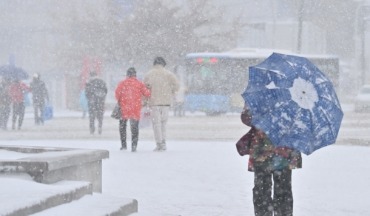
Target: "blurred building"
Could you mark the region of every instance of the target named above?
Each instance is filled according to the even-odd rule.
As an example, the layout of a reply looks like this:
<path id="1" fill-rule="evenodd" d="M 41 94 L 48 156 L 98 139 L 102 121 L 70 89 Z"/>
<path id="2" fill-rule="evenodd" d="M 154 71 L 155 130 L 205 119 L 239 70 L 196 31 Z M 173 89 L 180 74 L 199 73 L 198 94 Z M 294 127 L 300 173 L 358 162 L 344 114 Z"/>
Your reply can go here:
<path id="1" fill-rule="evenodd" d="M 218 2 L 227 9 L 233 8 L 232 13 L 228 14 L 229 19 L 238 15 L 246 25 L 239 33 L 238 46 L 241 47 L 257 48 L 280 49 L 289 50 L 293 52 L 299 52 L 307 54 L 327 54 L 326 30 L 322 29 L 310 22 L 303 19 L 301 25 L 302 32 L 299 34 L 300 23 L 298 10 L 300 1 L 293 2 L 289 0 L 262 0 L 256 1 L 234 0 Z M 298 47 L 298 41 L 301 40 L 301 47 Z M 301 34 L 302 38 L 298 38 Z"/>
<path id="2" fill-rule="evenodd" d="M 70 43 L 71 39 L 70 29 L 67 25 L 73 17 L 80 18 L 86 15 L 86 11 L 92 12 L 88 6 L 104 11 L 104 2 L 96 0 L 79 0 L 64 2 L 55 0 L 47 1 L 26 1 L 18 0 L 8 1 L 0 0 L 0 7 L 2 11 L 0 15 L 0 65 L 7 64 L 9 55 L 12 54 L 15 56 L 16 65 L 27 71 L 31 78 L 33 73 L 39 73 L 46 84 L 49 91 L 51 102 L 55 108 L 70 109 L 78 109 L 79 92 L 82 84 L 86 78 L 87 71 L 93 68 L 85 68 L 92 64 L 87 64 L 84 58 L 75 59 L 75 62 L 70 62 L 60 58 L 70 53 L 64 53 L 67 46 L 74 46 Z M 101 75 L 105 78 L 105 74 Z"/>
<path id="3" fill-rule="evenodd" d="M 110 89 L 107 99 L 109 103 L 114 103 L 113 91 L 118 81 L 124 77 L 126 67 L 122 68 L 123 62 L 119 64 L 115 62 L 102 62 L 103 57 L 96 54 L 87 53 L 83 56 L 76 57 L 72 63 L 60 58 L 74 53 L 60 53 L 75 45 L 71 41 L 71 31 L 79 29 L 72 29 L 68 26 L 73 19 L 82 19 L 92 13 L 96 16 L 105 18 L 107 11 L 105 7 L 108 1 L 94 0 L 84 0 L 64 1 L 52 0 L 46 1 L 0 0 L 0 7 L 2 11 L 0 15 L 0 65 L 7 64 L 9 55 L 14 53 L 16 60 L 16 65 L 25 69 L 29 74 L 40 73 L 49 90 L 53 105 L 57 108 L 63 108 L 74 109 L 78 108 L 78 99 L 79 92 L 87 78 L 87 71 L 95 69 L 98 62 L 102 78 L 106 80 Z M 223 8 L 225 12 L 225 27 L 230 28 L 232 19 L 238 16 L 245 25 L 242 29 L 234 30 L 238 36 L 237 47 L 279 49 L 290 50 L 294 52 L 298 50 L 306 54 L 327 54 L 328 43 L 325 29 L 322 29 L 305 19 L 300 22 L 295 1 L 289 0 L 218 0 L 211 3 Z M 369 33 L 370 25 L 367 21 L 370 16 L 362 15 L 362 26 L 363 38 L 358 40 L 358 56 L 363 58 L 363 67 L 369 69 L 369 64 L 366 60 L 370 55 L 366 44 L 370 44 Z M 135 6 L 134 0 L 114 0 L 121 5 L 122 14 L 121 19 L 125 19 Z M 139 70 L 138 77 L 143 76 L 144 70 Z M 185 0 L 170 1 L 181 4 Z M 74 28 L 83 28 L 83 26 L 77 26 Z M 301 44 L 297 43 L 301 38 Z"/>

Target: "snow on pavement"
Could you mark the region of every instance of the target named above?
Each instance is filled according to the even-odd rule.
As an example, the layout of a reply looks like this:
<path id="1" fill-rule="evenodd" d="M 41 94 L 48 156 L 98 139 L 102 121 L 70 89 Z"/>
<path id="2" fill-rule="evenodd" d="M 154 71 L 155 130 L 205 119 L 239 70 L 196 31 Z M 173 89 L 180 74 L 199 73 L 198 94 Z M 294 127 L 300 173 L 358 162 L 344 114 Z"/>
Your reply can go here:
<path id="1" fill-rule="evenodd" d="M 168 151 L 159 153 L 151 151 L 154 147 L 153 142 L 145 141 L 139 143 L 138 153 L 133 153 L 129 151 L 119 151 L 119 142 L 110 140 L 59 140 L 5 141 L 0 140 L 0 145 L 18 145 L 106 149 L 110 151 L 110 158 L 103 161 L 103 194 L 137 199 L 139 203 L 139 212 L 149 213 L 181 215 L 210 215 L 214 216 L 229 215 L 253 215 L 252 193 L 253 181 L 253 173 L 247 172 L 247 163 L 248 157 L 241 157 L 237 154 L 234 142 L 224 141 L 219 142 L 213 141 L 168 141 Z M 333 145 L 319 150 L 311 155 L 303 157 L 303 168 L 293 172 L 294 214 L 302 216 L 320 216 L 325 215 L 348 216 L 357 216 L 370 215 L 368 204 L 370 200 L 370 166 L 370 147 L 352 146 L 341 146 Z M 21 198 L 23 192 L 18 192 Z"/>

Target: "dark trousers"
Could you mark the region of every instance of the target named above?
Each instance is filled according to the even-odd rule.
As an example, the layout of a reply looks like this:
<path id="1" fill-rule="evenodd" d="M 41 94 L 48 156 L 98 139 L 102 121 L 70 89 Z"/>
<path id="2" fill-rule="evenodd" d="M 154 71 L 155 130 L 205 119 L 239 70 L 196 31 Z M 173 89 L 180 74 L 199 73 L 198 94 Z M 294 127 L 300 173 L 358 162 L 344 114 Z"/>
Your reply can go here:
<path id="1" fill-rule="evenodd" d="M 7 129 L 7 125 L 9 118 L 11 109 L 10 104 L 2 105 L 0 103 L 0 129 L 6 130 Z"/>
<path id="2" fill-rule="evenodd" d="M 44 114 L 44 109 L 45 105 L 43 103 L 39 104 L 41 103 L 34 103 L 34 113 L 35 123 L 36 125 L 43 124 L 44 124 L 43 116 Z"/>
<path id="3" fill-rule="evenodd" d="M 293 216 L 293 198 L 291 184 L 291 170 L 286 169 L 279 171 L 267 171 L 261 168 L 260 169 L 256 168 L 255 171 L 253 194 L 253 200 L 254 204 L 255 216 Z M 273 197 L 272 194 L 272 188 L 273 190 Z M 272 183 L 272 178 L 273 180 L 273 186 Z"/>
<path id="4" fill-rule="evenodd" d="M 136 150 L 138 142 L 139 134 L 139 122 L 138 120 L 130 119 L 131 138 L 132 142 L 132 149 Z M 119 130 L 120 134 L 121 142 L 122 147 L 127 148 L 126 139 L 126 131 L 128 119 L 120 119 L 119 122 Z"/>
<path id="5" fill-rule="evenodd" d="M 15 129 L 16 127 L 16 122 L 18 118 L 18 127 L 17 125 L 18 130 L 21 129 L 21 128 L 23 121 L 25 113 L 25 106 L 23 102 L 19 103 L 13 103 L 12 124 L 12 129 Z"/>
<path id="6" fill-rule="evenodd" d="M 95 119 L 97 119 L 98 123 L 98 131 L 100 135 L 102 132 L 103 119 L 104 111 L 104 104 L 95 104 L 90 106 L 89 107 L 89 124 L 90 132 L 92 135 L 95 131 Z"/>

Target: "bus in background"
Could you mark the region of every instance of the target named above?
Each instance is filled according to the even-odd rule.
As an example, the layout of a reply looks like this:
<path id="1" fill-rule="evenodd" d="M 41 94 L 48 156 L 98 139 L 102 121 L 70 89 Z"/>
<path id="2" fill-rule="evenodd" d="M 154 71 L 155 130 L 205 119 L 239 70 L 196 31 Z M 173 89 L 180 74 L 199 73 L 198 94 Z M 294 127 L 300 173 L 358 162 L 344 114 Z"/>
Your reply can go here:
<path id="1" fill-rule="evenodd" d="M 240 112 L 244 105 L 244 101 L 241 95 L 247 86 L 249 74 L 249 67 L 260 63 L 274 52 L 289 54 L 294 54 L 285 50 L 251 49 L 238 49 L 226 52 L 194 53 L 187 54 L 185 58 L 185 67 L 183 81 L 187 88 L 185 99 L 185 110 L 192 112 L 199 111 L 204 112 L 208 115 L 215 115 L 230 112 Z M 308 58 L 310 60 L 331 79 L 336 87 L 339 79 L 339 60 L 337 56 L 319 55 L 300 55 Z"/>

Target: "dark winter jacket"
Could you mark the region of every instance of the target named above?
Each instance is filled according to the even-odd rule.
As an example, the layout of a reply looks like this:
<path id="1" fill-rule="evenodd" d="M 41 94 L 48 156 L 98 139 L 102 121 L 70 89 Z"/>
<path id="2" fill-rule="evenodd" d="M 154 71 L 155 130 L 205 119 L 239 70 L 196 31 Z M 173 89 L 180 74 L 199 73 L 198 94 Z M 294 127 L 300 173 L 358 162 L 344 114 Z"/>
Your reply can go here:
<path id="1" fill-rule="evenodd" d="M 263 169 L 272 171 L 277 170 L 287 169 L 302 168 L 302 161 L 301 154 L 299 151 L 286 147 L 275 147 L 271 142 L 267 136 L 263 131 L 258 129 L 251 125 L 251 117 L 248 111 L 244 110 L 241 115 L 241 119 L 244 124 L 251 127 L 248 133 L 246 134 L 237 142 L 236 146 L 239 154 L 243 156 L 247 154 L 251 156 L 249 157 L 248 170 L 253 172 L 257 166 Z"/>
<path id="2" fill-rule="evenodd" d="M 85 89 L 86 97 L 88 101 L 88 104 L 89 108 L 96 109 L 102 109 L 104 104 L 107 93 L 107 87 L 105 82 L 101 79 L 95 76 L 95 77 L 90 78 L 90 79 L 86 84 Z"/>
<path id="3" fill-rule="evenodd" d="M 35 105 L 44 105 L 46 101 L 49 101 L 48 93 L 45 83 L 41 80 L 37 78 L 34 78 L 32 82 L 30 83 L 30 87 L 32 94 L 32 98 L 34 106 Z"/>

